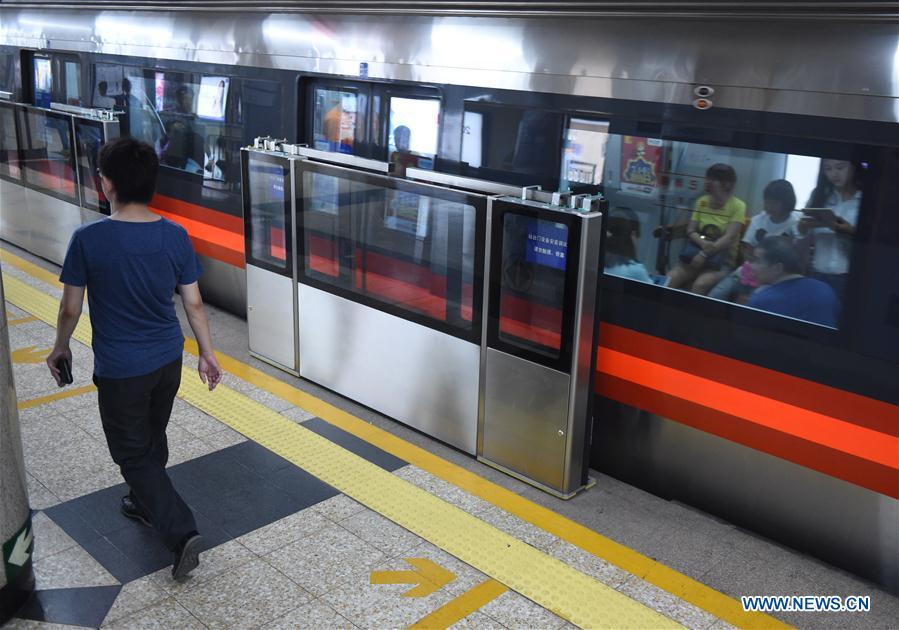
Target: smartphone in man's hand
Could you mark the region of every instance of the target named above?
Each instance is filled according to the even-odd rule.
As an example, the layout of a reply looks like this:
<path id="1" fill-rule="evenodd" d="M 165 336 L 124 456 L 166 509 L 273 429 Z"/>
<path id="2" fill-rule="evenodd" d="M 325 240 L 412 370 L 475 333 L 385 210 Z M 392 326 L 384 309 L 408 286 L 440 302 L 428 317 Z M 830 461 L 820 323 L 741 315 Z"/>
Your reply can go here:
<path id="1" fill-rule="evenodd" d="M 61 382 L 60 387 L 74 383 L 73 380 L 71 365 L 68 359 L 63 358 L 58 361 L 57 368 L 60 373 Z"/>

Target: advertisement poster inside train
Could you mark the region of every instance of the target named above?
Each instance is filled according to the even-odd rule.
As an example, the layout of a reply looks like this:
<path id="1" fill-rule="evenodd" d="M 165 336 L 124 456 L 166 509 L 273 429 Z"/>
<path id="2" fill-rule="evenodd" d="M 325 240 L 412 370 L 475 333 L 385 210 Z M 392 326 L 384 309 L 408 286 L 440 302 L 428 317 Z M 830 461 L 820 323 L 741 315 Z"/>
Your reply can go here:
<path id="1" fill-rule="evenodd" d="M 34 105 L 40 107 L 49 108 L 51 100 L 52 84 L 52 77 L 51 62 L 49 58 L 34 57 Z"/>
<path id="2" fill-rule="evenodd" d="M 654 194 L 658 183 L 662 152 L 662 140 L 658 139 L 629 136 L 624 136 L 622 140 L 621 157 L 621 190 L 627 192 L 649 196 Z"/>
<path id="3" fill-rule="evenodd" d="M 197 115 L 202 118 L 220 121 L 224 121 L 230 80 L 228 77 L 212 76 L 202 76 L 197 103 Z"/>

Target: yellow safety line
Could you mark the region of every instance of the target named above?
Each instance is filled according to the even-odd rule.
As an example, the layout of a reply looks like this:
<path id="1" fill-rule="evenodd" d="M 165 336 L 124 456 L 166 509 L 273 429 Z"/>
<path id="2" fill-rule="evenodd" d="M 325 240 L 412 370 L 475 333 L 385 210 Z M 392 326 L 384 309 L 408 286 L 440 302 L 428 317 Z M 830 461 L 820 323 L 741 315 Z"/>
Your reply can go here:
<path id="1" fill-rule="evenodd" d="M 223 386 L 210 393 L 188 367 L 184 367 L 179 397 L 352 498 L 570 622 L 584 628 L 680 628 L 679 624 L 451 504 L 392 474 L 240 393 Z M 55 324 L 59 302 L 15 278 L 4 274 L 7 300 L 51 325 Z M 90 346 L 83 315 L 73 337 Z"/>
<path id="2" fill-rule="evenodd" d="M 407 630 L 429 630 L 449 628 L 507 591 L 506 587 L 494 580 L 488 580 L 477 585 L 458 597 L 411 625 Z"/>
<path id="3" fill-rule="evenodd" d="M 36 398 L 20 401 L 17 406 L 19 410 L 22 410 L 46 404 L 67 398 L 77 396 L 94 391 L 96 389 L 94 385 L 90 384 L 82 387 L 62 390 L 56 393 Z"/>
<path id="4" fill-rule="evenodd" d="M 228 372 L 289 402 L 399 458 L 404 460 L 608 562 L 737 627 L 751 629 L 792 627 L 764 613 L 744 611 L 739 601 L 645 556 L 551 510 L 530 501 L 461 467 L 447 461 L 288 384 L 236 359 L 216 352 L 222 367 Z M 60 286 L 54 274 L 6 251 L 0 250 L 0 259 L 54 286 Z M 184 349 L 195 355 L 199 353 L 196 342 L 188 337 Z"/>
<path id="5" fill-rule="evenodd" d="M 37 317 L 31 316 L 24 317 L 15 319 L 7 320 L 7 325 L 11 327 L 18 325 L 35 321 L 38 321 Z"/>

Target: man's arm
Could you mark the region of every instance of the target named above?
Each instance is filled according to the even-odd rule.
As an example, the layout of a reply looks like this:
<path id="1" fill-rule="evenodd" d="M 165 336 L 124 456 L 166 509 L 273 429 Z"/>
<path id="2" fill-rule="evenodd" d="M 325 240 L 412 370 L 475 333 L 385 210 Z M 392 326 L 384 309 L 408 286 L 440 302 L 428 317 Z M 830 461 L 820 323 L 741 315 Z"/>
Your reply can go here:
<path id="1" fill-rule="evenodd" d="M 65 284 L 58 314 L 56 342 L 53 349 L 45 361 L 58 385 L 63 385 L 57 364 L 62 358 L 71 362 L 72 357 L 69 345 L 71 337 L 76 327 L 82 311 L 85 287 Z"/>
<path id="2" fill-rule="evenodd" d="M 214 389 L 222 377 L 222 371 L 215 356 L 207 318 L 197 282 L 185 285 L 178 285 L 187 317 L 198 344 L 200 354 L 198 368 L 199 376 L 203 383 L 208 385 L 210 391 Z"/>

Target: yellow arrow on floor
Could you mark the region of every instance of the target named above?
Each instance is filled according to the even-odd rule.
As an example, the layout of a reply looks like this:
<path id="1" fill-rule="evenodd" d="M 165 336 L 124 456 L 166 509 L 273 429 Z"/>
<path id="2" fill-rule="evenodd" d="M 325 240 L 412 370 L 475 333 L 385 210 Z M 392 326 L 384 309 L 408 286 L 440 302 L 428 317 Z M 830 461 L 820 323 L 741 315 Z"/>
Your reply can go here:
<path id="1" fill-rule="evenodd" d="M 455 579 L 455 574 L 429 560 L 422 558 L 404 558 L 405 562 L 413 566 L 416 570 L 396 571 L 372 571 L 370 579 L 370 584 L 416 584 L 416 586 L 403 594 L 404 597 L 425 597 L 437 591 Z"/>
<path id="2" fill-rule="evenodd" d="M 12 363 L 23 363 L 38 364 L 43 362 L 50 352 L 51 348 L 46 348 L 42 349 L 37 346 L 31 346 L 14 350 L 11 354 Z"/>

